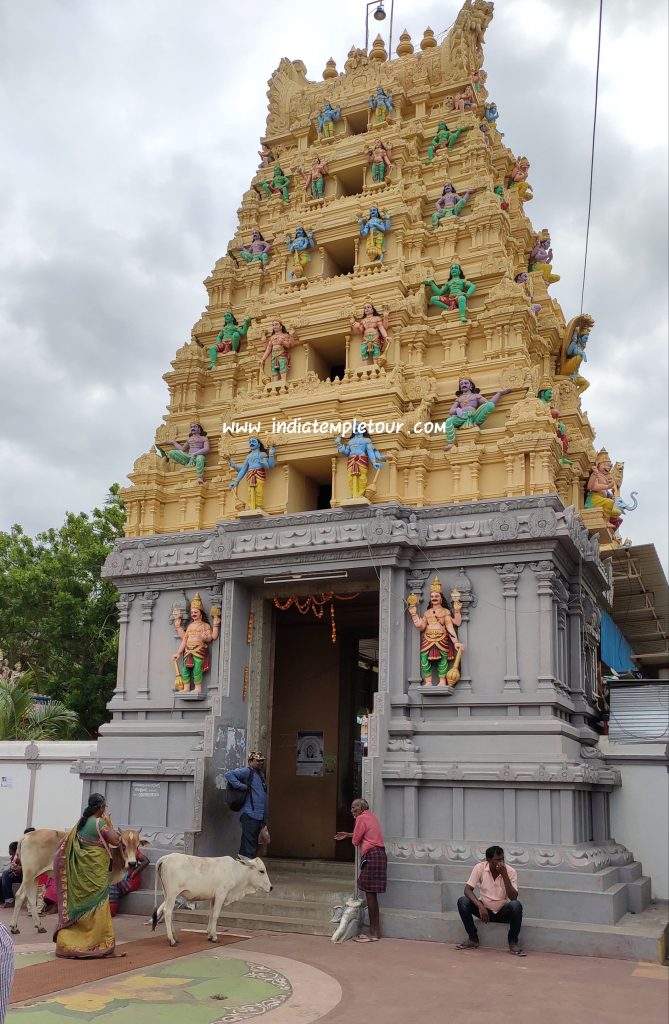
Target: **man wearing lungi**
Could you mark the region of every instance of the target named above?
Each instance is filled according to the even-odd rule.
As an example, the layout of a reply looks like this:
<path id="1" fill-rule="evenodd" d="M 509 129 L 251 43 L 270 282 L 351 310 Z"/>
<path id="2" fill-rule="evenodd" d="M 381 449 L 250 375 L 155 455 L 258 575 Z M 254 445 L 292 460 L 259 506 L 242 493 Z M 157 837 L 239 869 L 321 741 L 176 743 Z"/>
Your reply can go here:
<path id="1" fill-rule="evenodd" d="M 386 892 L 387 874 L 387 859 L 383 834 L 378 817 L 369 810 L 369 805 L 365 799 L 357 799 L 352 802 L 351 812 L 356 821 L 353 833 L 339 832 L 335 834 L 335 840 L 351 839 L 354 846 L 359 846 L 361 857 L 361 870 L 357 882 L 359 889 L 365 892 L 370 922 L 370 930 L 369 935 L 363 933 L 353 939 L 358 942 L 375 942 L 381 938 L 378 893 Z"/>

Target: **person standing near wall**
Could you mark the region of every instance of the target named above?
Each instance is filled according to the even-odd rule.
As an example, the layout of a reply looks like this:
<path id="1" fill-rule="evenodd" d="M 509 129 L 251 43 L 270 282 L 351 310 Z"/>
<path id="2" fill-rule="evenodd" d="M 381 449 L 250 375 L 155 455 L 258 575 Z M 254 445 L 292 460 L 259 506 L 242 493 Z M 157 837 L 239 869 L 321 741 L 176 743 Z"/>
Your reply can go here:
<path id="1" fill-rule="evenodd" d="M 241 793 L 246 792 L 246 797 L 240 808 L 240 823 L 242 832 L 239 855 L 249 858 L 257 857 L 259 835 L 268 818 L 268 806 L 267 785 L 265 775 L 265 760 L 263 754 L 253 750 L 249 756 L 247 767 L 243 767 L 226 772 L 225 777 L 228 787 Z"/>
<path id="2" fill-rule="evenodd" d="M 378 894 L 386 892 L 387 878 L 387 858 L 382 830 L 378 817 L 369 810 L 369 805 L 365 799 L 357 799 L 352 802 L 351 812 L 356 821 L 353 833 L 339 832 L 334 835 L 335 840 L 351 839 L 354 846 L 360 846 L 361 868 L 357 883 L 360 890 L 365 891 L 370 923 L 370 933 L 357 935 L 353 940 L 361 943 L 378 941 L 381 937 Z"/>

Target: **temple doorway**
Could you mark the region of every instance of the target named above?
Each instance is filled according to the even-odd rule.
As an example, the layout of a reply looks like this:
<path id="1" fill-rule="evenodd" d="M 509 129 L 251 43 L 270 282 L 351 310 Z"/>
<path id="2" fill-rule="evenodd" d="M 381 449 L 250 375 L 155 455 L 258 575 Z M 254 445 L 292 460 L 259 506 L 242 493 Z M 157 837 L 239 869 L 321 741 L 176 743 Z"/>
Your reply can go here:
<path id="1" fill-rule="evenodd" d="M 334 601 L 335 643 L 330 604 L 324 605 L 322 618 L 316 619 L 311 610 L 303 614 L 295 608 L 274 611 L 274 647 L 272 671 L 270 749 L 268 778 L 273 857 L 351 860 L 354 854 L 350 842 L 334 842 L 335 831 L 351 831 L 350 801 L 362 792 L 362 760 L 366 752 L 368 717 L 378 685 L 378 593 L 364 592 L 351 599 Z"/>

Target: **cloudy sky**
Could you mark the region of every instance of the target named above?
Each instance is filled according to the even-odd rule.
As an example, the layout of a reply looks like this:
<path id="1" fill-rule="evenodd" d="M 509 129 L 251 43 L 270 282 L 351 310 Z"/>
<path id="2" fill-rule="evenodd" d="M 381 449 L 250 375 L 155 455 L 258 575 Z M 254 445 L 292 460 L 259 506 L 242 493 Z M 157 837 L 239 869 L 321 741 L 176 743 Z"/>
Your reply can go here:
<path id="1" fill-rule="evenodd" d="M 201 284 L 234 232 L 238 203 L 257 164 L 256 149 L 266 121 L 266 81 L 282 56 L 304 59 L 310 79 L 318 79 L 330 55 L 341 70 L 350 45 L 364 45 L 364 0 L 344 0 L 320 6 L 297 0 L 243 4 L 220 0 L 0 0 L 0 107 L 4 158 L 0 167 L 0 459 L 0 530 L 18 521 L 29 532 L 59 525 L 66 510 L 86 510 L 102 500 L 110 482 L 123 482 L 136 457 L 148 449 L 166 406 L 167 390 L 161 378 L 204 307 L 207 296 Z M 585 376 L 593 383 L 583 400 L 602 445 L 626 464 L 624 491 L 639 490 L 640 506 L 622 528 L 637 543 L 654 542 L 667 561 L 667 156 L 666 0 L 605 0 L 593 209 L 585 307 L 596 319 Z M 568 318 L 579 310 L 587 204 L 597 31 L 598 0 L 498 0 L 485 45 L 489 92 L 500 108 L 499 125 L 510 148 L 529 157 L 535 198 L 528 210 L 536 228 L 550 227 L 559 282 L 551 288 Z M 395 0 L 395 41 L 406 26 L 417 45 L 427 24 L 438 34 L 454 21 L 459 1 Z"/>

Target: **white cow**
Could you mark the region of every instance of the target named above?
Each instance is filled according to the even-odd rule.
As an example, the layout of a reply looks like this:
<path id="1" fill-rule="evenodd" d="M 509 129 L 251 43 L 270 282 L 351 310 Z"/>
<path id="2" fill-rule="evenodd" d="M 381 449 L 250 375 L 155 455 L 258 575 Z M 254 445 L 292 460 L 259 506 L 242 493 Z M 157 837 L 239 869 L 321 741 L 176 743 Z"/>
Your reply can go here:
<path id="1" fill-rule="evenodd" d="M 228 856 L 216 858 L 205 858 L 174 853 L 163 857 L 157 862 L 154 893 L 154 909 L 152 917 L 152 931 L 156 928 L 158 921 L 164 916 L 169 943 L 173 946 L 177 944 L 172 927 L 172 915 L 177 897 L 181 895 L 192 901 L 210 901 L 211 909 L 208 922 L 207 933 L 208 941 L 217 942 L 216 925 L 222 908 L 256 892 L 272 892 L 272 887 L 262 859 L 233 858 Z M 157 895 L 159 878 L 164 894 L 164 902 L 157 908 Z"/>

